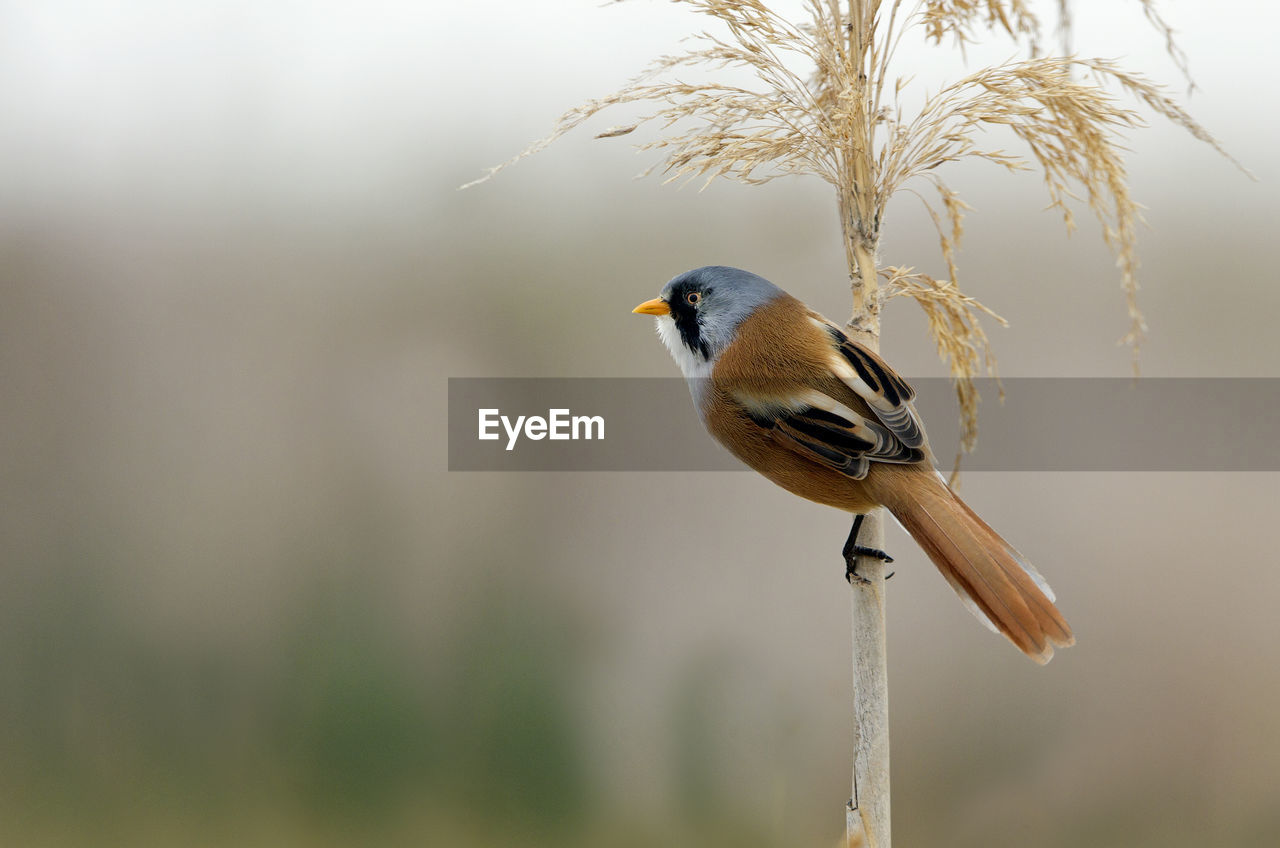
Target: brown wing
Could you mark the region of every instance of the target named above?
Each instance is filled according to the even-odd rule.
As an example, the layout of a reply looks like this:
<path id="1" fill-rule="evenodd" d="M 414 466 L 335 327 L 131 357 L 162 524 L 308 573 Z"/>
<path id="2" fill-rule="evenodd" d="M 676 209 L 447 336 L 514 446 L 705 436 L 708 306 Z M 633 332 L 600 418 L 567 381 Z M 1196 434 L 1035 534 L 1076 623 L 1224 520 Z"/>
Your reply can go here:
<path id="1" fill-rule="evenodd" d="M 813 312 L 810 317 L 822 325 L 834 343 L 840 357 L 849 368 L 841 368 L 837 362 L 838 375 L 845 384 L 868 404 L 876 416 L 905 446 L 928 450 L 924 428 L 912 403 L 915 393 L 911 386 L 875 353 L 850 339 L 837 327 Z"/>
<path id="2" fill-rule="evenodd" d="M 861 479 L 866 476 L 871 461 L 895 463 L 915 463 L 924 458 L 923 451 L 906 445 L 887 428 L 854 412 L 850 408 L 815 392 L 794 398 L 790 407 L 757 407 L 742 398 L 738 398 L 755 424 L 769 431 L 776 442 L 812 460 L 854 479 Z"/>
<path id="3" fill-rule="evenodd" d="M 911 404 L 912 389 L 879 358 L 850 340 L 843 332 L 793 298 L 784 297 L 742 322 L 734 345 L 722 355 L 714 371 L 716 383 L 774 443 L 856 480 L 866 476 L 870 462 L 915 463 L 929 456 L 923 433 Z"/>

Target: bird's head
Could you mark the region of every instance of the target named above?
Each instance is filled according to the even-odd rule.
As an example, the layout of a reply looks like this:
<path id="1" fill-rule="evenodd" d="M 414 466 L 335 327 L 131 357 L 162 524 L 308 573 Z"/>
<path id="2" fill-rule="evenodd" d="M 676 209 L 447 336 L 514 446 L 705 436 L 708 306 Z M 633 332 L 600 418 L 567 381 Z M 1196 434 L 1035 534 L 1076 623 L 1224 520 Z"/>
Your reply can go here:
<path id="1" fill-rule="evenodd" d="M 738 269 L 725 266 L 705 266 L 678 275 L 665 285 L 659 297 L 639 305 L 632 312 L 656 316 L 659 335 L 687 377 L 705 376 L 720 354 L 733 340 L 739 324 L 759 307 L 782 295 L 782 290 L 760 276 Z"/>

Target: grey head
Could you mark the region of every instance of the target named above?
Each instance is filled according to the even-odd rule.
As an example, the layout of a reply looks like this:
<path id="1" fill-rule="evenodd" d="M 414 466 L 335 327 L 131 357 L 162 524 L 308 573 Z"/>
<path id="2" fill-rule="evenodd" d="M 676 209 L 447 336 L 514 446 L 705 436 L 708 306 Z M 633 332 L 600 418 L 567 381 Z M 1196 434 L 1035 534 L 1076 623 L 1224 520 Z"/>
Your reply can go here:
<path id="1" fill-rule="evenodd" d="M 733 339 L 739 324 L 759 307 L 786 293 L 760 276 L 740 269 L 724 266 L 705 266 L 680 274 L 667 283 L 660 296 L 671 312 L 658 318 L 659 334 L 687 378 L 708 377 L 717 358 Z"/>

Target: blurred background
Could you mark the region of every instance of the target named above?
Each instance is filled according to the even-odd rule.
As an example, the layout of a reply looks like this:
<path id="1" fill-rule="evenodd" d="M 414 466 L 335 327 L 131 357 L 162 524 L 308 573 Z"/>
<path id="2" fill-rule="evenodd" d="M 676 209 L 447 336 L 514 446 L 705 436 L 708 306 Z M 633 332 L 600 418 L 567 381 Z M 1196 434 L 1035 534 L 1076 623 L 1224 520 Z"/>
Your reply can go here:
<path id="1" fill-rule="evenodd" d="M 756 270 L 837 319 L 850 308 L 831 191 L 817 180 L 680 188 L 630 178 L 653 162 L 627 139 L 590 138 L 626 115 L 607 116 L 482 187 L 454 190 L 544 133 L 563 109 L 609 92 L 704 21 L 663 3 L 525 2 L 51 1 L 0 6 L 0 845 L 831 846 L 841 838 L 851 759 L 849 604 L 839 553 L 849 521 L 744 473 L 448 473 L 444 435 L 448 376 L 671 376 L 676 368 L 633 306 L 687 267 L 719 262 Z M 888 593 L 895 834 L 900 845 L 1273 846 L 1280 840 L 1280 663 L 1275 474 L 965 474 L 963 495 L 1050 577 L 1080 642 L 1042 670 L 975 623 L 914 545 L 895 528 L 886 541 L 899 562 Z M 1271 41 L 1280 15 L 1266 2 L 1164 3 L 1200 88 L 1186 104 L 1260 180 L 1253 182 L 1187 134 L 1158 122 L 1131 136 L 1133 193 L 1148 207 L 1140 249 L 1150 339 L 1141 356 L 1145 376 L 1280 376 L 1274 258 L 1277 116 L 1263 101 L 1280 67 Z M 1119 278 L 1089 219 L 1067 240 L 1036 179 L 976 167 L 947 175 L 973 207 L 959 264 L 965 286 L 1013 324 L 987 327 L 1007 376 L 1126 376 L 1130 367 Z M 1075 3 L 1078 50 L 1121 60 L 1182 92 L 1186 85 L 1136 3 Z M 942 274 L 931 226 L 915 200 L 904 194 L 889 209 L 882 260 Z M 915 306 L 895 300 L 885 314 L 883 351 L 906 376 L 944 375 Z M 899 68 L 928 84 L 958 71 L 952 50 L 905 44 Z M 968 54 L 971 65 L 1013 54 L 1002 42 Z"/>

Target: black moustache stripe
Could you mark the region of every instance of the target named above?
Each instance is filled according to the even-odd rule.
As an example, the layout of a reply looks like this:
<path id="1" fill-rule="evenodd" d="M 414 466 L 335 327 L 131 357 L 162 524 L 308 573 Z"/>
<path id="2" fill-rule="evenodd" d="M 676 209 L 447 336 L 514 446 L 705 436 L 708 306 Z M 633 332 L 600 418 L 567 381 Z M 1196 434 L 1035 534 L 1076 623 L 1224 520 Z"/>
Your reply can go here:
<path id="1" fill-rule="evenodd" d="M 683 344 L 692 351 L 699 354 L 705 359 L 710 359 L 710 350 L 708 344 L 701 334 L 701 329 L 696 309 L 684 300 L 683 293 L 673 293 L 670 305 L 673 319 L 677 328 L 680 333 Z"/>

